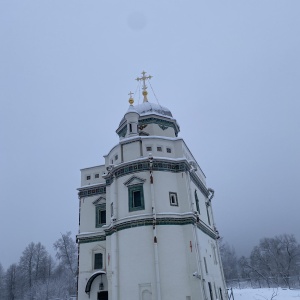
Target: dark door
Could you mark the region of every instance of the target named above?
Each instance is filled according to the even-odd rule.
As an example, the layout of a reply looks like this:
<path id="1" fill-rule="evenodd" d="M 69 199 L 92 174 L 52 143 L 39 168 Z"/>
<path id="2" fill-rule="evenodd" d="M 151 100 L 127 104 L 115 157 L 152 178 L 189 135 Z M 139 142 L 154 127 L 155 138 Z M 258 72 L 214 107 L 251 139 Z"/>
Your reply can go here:
<path id="1" fill-rule="evenodd" d="M 103 292 L 98 292 L 98 299 L 96 300 L 108 300 L 108 291 L 101 291 Z"/>

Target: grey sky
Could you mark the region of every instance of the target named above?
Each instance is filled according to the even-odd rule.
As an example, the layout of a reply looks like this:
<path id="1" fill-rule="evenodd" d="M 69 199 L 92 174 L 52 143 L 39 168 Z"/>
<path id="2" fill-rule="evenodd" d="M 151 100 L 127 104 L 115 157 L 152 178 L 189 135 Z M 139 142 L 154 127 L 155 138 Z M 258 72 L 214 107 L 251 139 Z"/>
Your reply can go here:
<path id="1" fill-rule="evenodd" d="M 300 0 L 206 1 L 161 0 L 157 1 L 114 1 L 94 0 L 84 1 L 66 0 L 62 1 L 0 0 L 0 237 L 0 262 L 6 267 L 17 261 L 25 247 L 31 242 L 42 242 L 52 254 L 52 245 L 62 232 L 71 231 L 76 234 L 78 227 L 78 202 L 76 189 L 80 182 L 79 169 L 103 163 L 103 156 L 119 141 L 115 131 L 128 106 L 128 92 L 137 89 L 135 79 L 143 69 L 154 76 L 151 83 L 161 105 L 168 107 L 181 126 L 180 136 L 184 139 L 206 174 L 208 185 L 216 191 L 213 202 L 215 219 L 221 235 L 236 248 L 238 254 L 246 254 L 262 237 L 285 233 L 294 234 L 300 242 L 299 224 L 300 112 Z M 151 91 L 148 100 L 156 101 Z"/>

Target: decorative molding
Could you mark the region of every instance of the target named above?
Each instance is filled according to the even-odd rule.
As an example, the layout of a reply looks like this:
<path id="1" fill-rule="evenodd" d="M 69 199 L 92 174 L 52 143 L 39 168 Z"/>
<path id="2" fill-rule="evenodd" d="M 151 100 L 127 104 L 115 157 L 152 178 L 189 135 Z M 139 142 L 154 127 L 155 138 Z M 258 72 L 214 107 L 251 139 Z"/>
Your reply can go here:
<path id="1" fill-rule="evenodd" d="M 87 197 L 102 194 L 106 194 L 106 186 L 110 186 L 113 182 L 115 175 L 117 179 L 118 178 L 131 174 L 139 172 L 150 171 L 150 165 L 148 160 L 143 160 L 145 161 L 134 162 L 124 165 L 117 166 L 105 177 L 106 183 L 105 185 L 89 187 L 79 188 L 79 197 Z M 205 197 L 209 197 L 209 193 L 206 187 L 202 182 L 195 172 L 191 172 L 189 163 L 185 160 L 181 161 L 174 161 L 159 159 L 160 160 L 154 159 L 152 169 L 154 171 L 163 171 L 175 173 L 186 172 L 190 171 L 190 177 L 193 182 L 199 189 Z"/>
<path id="2" fill-rule="evenodd" d="M 85 243 L 89 243 L 101 241 L 106 241 L 106 236 L 110 236 L 116 232 L 136 227 L 145 226 L 153 226 L 154 222 L 153 218 L 154 217 L 151 216 L 138 219 L 122 221 L 119 223 L 110 226 L 104 229 L 105 235 L 89 236 L 77 236 L 77 243 L 81 244 Z M 171 226 L 196 225 L 197 228 L 210 237 L 215 240 L 219 239 L 219 235 L 217 231 L 215 231 L 209 227 L 203 222 L 196 217 L 198 216 L 194 214 L 190 214 L 184 217 L 180 216 L 176 217 L 177 216 L 164 216 L 162 217 L 158 216 L 155 222 L 155 226 L 173 225 Z"/>
<path id="3" fill-rule="evenodd" d="M 138 129 L 141 130 L 142 130 L 148 126 L 149 125 L 145 124 L 143 125 L 138 125 Z"/>
<path id="4" fill-rule="evenodd" d="M 82 237 L 78 237 L 77 235 L 77 241 L 75 241 L 79 244 L 89 243 L 94 242 L 105 241 L 106 239 L 106 235 L 102 235 L 100 236 L 94 236 Z"/>
<path id="5" fill-rule="evenodd" d="M 128 164 L 124 166 L 117 167 L 108 175 L 110 175 L 106 180 L 106 184 L 109 185 L 112 183 L 114 174 L 117 178 L 134 173 L 146 171 L 150 171 L 150 166 L 149 161 L 142 161 L 140 162 L 135 162 Z M 174 173 L 180 172 L 184 172 L 189 170 L 189 166 L 187 162 L 185 161 L 179 162 L 173 161 L 154 160 L 153 163 L 152 170 L 155 171 L 163 171 L 176 172 Z"/>
<path id="6" fill-rule="evenodd" d="M 156 124 L 160 126 L 162 129 L 161 125 L 162 126 L 166 128 L 171 127 L 174 129 L 176 137 L 177 135 L 178 137 L 178 133 L 180 130 L 179 126 L 177 125 L 175 120 L 173 121 L 169 121 L 153 117 L 147 117 L 149 118 L 140 119 L 138 124 L 141 126 L 149 124 Z"/>
<path id="7" fill-rule="evenodd" d="M 168 128 L 168 127 L 172 127 L 175 131 L 175 135 L 178 136 L 178 132 L 180 131 L 180 127 L 179 126 L 176 122 L 176 120 L 171 121 L 158 118 L 159 117 L 145 117 L 147 118 L 143 118 L 139 119 L 138 123 L 138 127 L 141 131 L 142 130 L 149 124 L 157 124 L 160 128 L 164 130 Z M 127 124 L 123 118 L 120 124 L 122 124 L 116 131 L 120 138 L 121 137 L 125 137 L 127 132 Z"/>
<path id="8" fill-rule="evenodd" d="M 131 176 L 133 177 L 130 177 L 127 181 L 123 183 L 126 186 L 128 186 L 140 184 L 145 184 L 143 183 L 147 180 L 136 176 Z"/>
<path id="9" fill-rule="evenodd" d="M 165 130 L 169 127 L 167 126 L 163 125 L 159 125 L 159 127 L 163 130 Z"/>
<path id="10" fill-rule="evenodd" d="M 156 226 L 171 225 L 175 225 L 179 226 L 186 225 L 196 225 L 198 229 L 209 236 L 215 240 L 218 238 L 218 234 L 211 229 L 202 222 L 197 220 L 197 218 L 193 215 L 187 216 L 183 218 L 181 217 L 175 218 L 177 217 L 157 217 L 155 224 Z M 125 221 L 118 224 L 113 225 L 106 229 L 104 229 L 107 237 L 118 231 L 136 227 L 145 226 L 153 226 L 154 221 L 152 217 L 148 217 L 150 218 L 146 218 L 135 220 Z"/>
<path id="11" fill-rule="evenodd" d="M 104 185 L 98 185 L 100 186 L 95 186 L 89 187 L 89 186 L 82 188 L 77 189 L 79 190 L 78 195 L 80 198 L 83 197 L 96 196 L 94 195 L 106 194 L 106 186 Z"/>
<path id="12" fill-rule="evenodd" d="M 96 200 L 92 202 L 95 206 L 96 205 L 100 204 L 100 202 L 106 202 L 106 198 L 101 196 L 100 197 L 96 199 Z"/>

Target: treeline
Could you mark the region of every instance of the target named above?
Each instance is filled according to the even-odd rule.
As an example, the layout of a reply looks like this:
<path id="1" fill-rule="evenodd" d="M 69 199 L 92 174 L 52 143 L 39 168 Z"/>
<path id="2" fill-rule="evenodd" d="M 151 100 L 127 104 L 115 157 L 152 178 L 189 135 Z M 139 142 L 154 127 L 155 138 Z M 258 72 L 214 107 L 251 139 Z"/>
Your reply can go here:
<path id="1" fill-rule="evenodd" d="M 300 246 L 293 235 L 284 234 L 270 238 L 264 238 L 260 240 L 259 244 L 253 248 L 249 257 L 244 256 L 240 257 L 237 256 L 234 248 L 227 243 L 221 240 L 219 244 L 225 278 L 227 283 L 228 287 L 240 285 L 241 282 L 248 282 L 248 286 L 263 287 L 284 286 L 289 288 L 297 286 L 298 288 L 300 285 Z"/>
<path id="2" fill-rule="evenodd" d="M 49 300 L 57 298 L 66 299 L 70 296 L 76 294 L 77 262 L 77 246 L 75 240 L 71 237 L 71 232 L 67 232 L 60 237 L 53 245 L 56 252 L 55 259 L 49 254 L 44 246 L 40 243 L 30 243 L 23 252 L 18 263 L 11 264 L 6 271 L 0 263 L 0 300 Z"/>

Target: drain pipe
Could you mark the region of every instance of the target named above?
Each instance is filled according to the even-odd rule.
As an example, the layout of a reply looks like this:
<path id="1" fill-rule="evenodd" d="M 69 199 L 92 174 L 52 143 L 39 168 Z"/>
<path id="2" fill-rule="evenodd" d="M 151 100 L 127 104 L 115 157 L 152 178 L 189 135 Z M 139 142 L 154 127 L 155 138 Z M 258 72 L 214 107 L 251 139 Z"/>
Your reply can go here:
<path id="1" fill-rule="evenodd" d="M 161 300 L 161 288 L 160 279 L 159 264 L 158 247 L 156 219 L 155 199 L 154 198 L 154 188 L 153 167 L 153 157 L 151 153 L 149 153 L 149 157 L 150 175 L 150 189 L 152 205 L 153 225 L 153 237 L 154 257 L 155 268 L 156 282 L 156 292 L 157 296 L 156 298 L 157 300 Z"/>
<path id="2" fill-rule="evenodd" d="M 216 246 L 218 259 L 221 267 L 222 281 L 223 281 L 224 289 L 226 289 L 226 284 L 224 272 L 222 264 L 222 262 L 219 247 L 217 242 L 216 241 Z M 211 200 L 213 199 L 214 195 L 214 190 L 210 188 L 208 188 L 208 192 L 211 194 L 208 197 L 209 204 L 211 207 Z M 211 210 L 210 210 L 212 218 L 214 230 L 215 231 L 217 235 L 217 239 L 219 238 L 219 234 L 216 227 L 214 219 L 212 207 Z"/>

